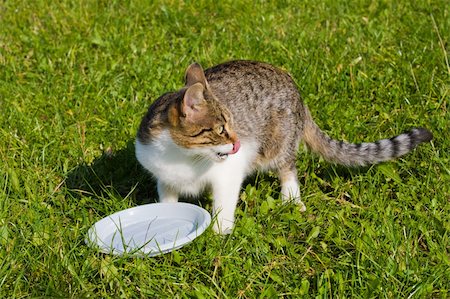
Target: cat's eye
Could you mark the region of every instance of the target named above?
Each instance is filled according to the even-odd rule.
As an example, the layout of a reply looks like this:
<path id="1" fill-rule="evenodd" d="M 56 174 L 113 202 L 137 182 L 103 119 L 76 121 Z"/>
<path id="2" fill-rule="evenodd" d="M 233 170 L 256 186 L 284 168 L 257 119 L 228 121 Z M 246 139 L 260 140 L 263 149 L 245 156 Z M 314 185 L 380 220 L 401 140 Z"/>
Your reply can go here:
<path id="1" fill-rule="evenodd" d="M 223 125 L 222 125 L 218 127 L 217 126 L 216 132 L 219 134 L 223 134 L 225 129 Z"/>

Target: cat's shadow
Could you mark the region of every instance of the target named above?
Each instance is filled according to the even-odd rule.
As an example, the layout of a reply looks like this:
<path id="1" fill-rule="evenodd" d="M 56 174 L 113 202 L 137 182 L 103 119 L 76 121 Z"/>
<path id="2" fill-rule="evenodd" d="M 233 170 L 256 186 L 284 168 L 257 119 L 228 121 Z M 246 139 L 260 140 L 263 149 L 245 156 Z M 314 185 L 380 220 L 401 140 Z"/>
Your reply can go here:
<path id="1" fill-rule="evenodd" d="M 90 164 L 82 163 L 69 172 L 65 181 L 65 187 L 73 198 L 80 199 L 86 196 L 101 198 L 120 198 L 132 201 L 134 205 L 139 205 L 158 202 L 158 197 L 156 185 L 156 181 L 149 172 L 140 165 L 135 156 L 135 148 L 134 141 L 130 140 L 124 148 L 114 151 L 107 151 L 97 158 Z M 180 201 L 203 205 L 208 202 L 208 196 L 201 196 L 197 198 L 181 197 Z"/>
<path id="2" fill-rule="evenodd" d="M 105 152 L 90 164 L 84 163 L 79 165 L 68 174 L 66 178 L 65 185 L 69 193 L 76 198 L 81 198 L 85 196 L 93 196 L 101 198 L 107 198 L 113 195 L 118 197 L 131 199 L 137 205 L 155 202 L 157 201 L 156 181 L 152 177 L 152 176 L 141 167 L 135 157 L 135 149 L 133 141 L 129 141 L 125 147 L 117 151 Z"/>

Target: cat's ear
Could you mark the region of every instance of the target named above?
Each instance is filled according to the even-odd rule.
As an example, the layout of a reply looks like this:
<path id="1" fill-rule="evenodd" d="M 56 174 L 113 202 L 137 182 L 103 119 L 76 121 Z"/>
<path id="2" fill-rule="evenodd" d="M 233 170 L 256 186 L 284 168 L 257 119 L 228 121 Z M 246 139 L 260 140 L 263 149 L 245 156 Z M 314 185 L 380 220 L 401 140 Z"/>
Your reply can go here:
<path id="1" fill-rule="evenodd" d="M 200 83 L 195 83 L 187 88 L 183 99 L 182 106 L 182 115 L 187 119 L 194 122 L 203 115 L 203 108 L 205 100 L 203 95 L 204 89 L 203 85 Z"/>
<path id="2" fill-rule="evenodd" d="M 208 85 L 203 69 L 200 64 L 196 63 L 193 63 L 187 68 L 185 76 L 185 83 L 188 87 L 193 85 L 197 83 L 201 83 L 205 89 L 208 88 Z"/>

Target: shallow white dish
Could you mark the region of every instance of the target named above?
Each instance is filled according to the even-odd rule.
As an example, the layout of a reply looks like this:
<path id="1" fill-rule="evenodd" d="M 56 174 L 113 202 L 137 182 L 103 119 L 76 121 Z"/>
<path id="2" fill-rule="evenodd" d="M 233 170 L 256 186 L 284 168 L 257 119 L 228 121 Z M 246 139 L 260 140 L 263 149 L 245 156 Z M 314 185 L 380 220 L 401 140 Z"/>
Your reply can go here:
<path id="1" fill-rule="evenodd" d="M 87 244 L 91 246 L 96 247 L 102 252 L 110 254 L 121 255 L 125 253 L 139 255 L 153 256 L 166 253 L 179 248 L 187 244 L 203 233 L 209 225 L 211 221 L 211 217 L 209 213 L 201 207 L 187 203 L 153 203 L 139 206 L 120 211 L 104 218 L 95 223 L 89 230 L 87 236 Z"/>

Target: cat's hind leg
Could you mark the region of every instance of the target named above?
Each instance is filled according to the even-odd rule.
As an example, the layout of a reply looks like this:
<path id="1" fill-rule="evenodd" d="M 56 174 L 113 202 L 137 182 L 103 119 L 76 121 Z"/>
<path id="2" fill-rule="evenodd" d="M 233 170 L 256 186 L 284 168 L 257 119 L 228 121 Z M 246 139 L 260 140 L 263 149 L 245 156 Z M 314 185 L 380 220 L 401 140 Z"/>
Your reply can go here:
<path id="1" fill-rule="evenodd" d="M 157 185 L 157 189 L 159 198 L 159 202 L 166 203 L 174 203 L 178 202 L 179 194 L 169 186 L 164 183 L 160 180 L 158 180 Z"/>
<path id="2" fill-rule="evenodd" d="M 305 204 L 301 200 L 299 184 L 297 176 L 297 171 L 294 169 L 284 169 L 279 171 L 279 176 L 281 183 L 281 196 L 284 203 L 292 201 L 296 203 L 299 207 L 300 211 L 305 212 L 306 208 Z"/>

